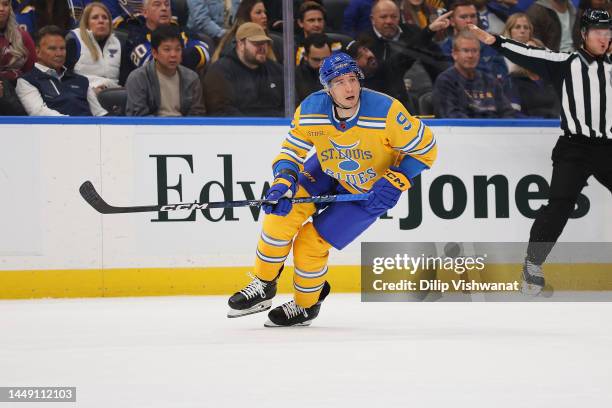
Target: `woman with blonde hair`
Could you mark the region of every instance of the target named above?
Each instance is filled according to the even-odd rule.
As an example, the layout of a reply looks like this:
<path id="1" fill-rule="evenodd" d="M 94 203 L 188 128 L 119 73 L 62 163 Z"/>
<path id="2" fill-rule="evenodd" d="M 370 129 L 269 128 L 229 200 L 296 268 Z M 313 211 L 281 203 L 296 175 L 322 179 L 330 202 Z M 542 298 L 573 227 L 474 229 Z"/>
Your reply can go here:
<path id="1" fill-rule="evenodd" d="M 36 57 L 34 42 L 28 33 L 18 27 L 12 5 L 10 0 L 0 0 L 0 116 L 7 115 L 14 116 L 27 115 L 15 93 L 15 88 L 16 80 L 22 75 L 31 70 L 34 65 Z"/>
<path id="2" fill-rule="evenodd" d="M 92 88 L 97 92 L 107 88 L 118 87 L 122 59 L 124 52 L 123 45 L 112 31 L 112 19 L 110 11 L 103 3 L 95 1 L 86 6 L 81 17 L 79 28 L 72 30 L 67 36 L 66 46 L 67 50 L 66 66 L 73 69 L 77 73 L 87 77 Z"/>
<path id="3" fill-rule="evenodd" d="M 270 36 L 267 24 L 268 22 L 267 15 L 263 0 L 242 0 L 236 12 L 235 20 L 232 26 L 221 39 L 213 55 L 212 60 L 214 62 L 218 60 L 221 56 L 227 55 L 234 45 L 235 36 L 239 26 L 246 22 L 253 22 L 261 25 L 269 36 Z M 273 47 L 268 47 L 268 59 L 276 62 L 277 60 Z"/>
<path id="4" fill-rule="evenodd" d="M 534 38 L 534 27 L 528 15 L 524 13 L 515 13 L 508 17 L 503 31 L 501 35 L 503 36 L 525 44 Z"/>
<path id="5" fill-rule="evenodd" d="M 19 28 L 11 4 L 11 0 L 0 0 L 0 78 L 5 79 L 14 83 L 18 77 L 31 70 L 36 60 L 36 52 L 34 43 L 30 35 L 25 31 Z"/>
<path id="6" fill-rule="evenodd" d="M 526 44 L 530 41 L 534 40 L 534 28 L 532 23 L 527 14 L 521 12 L 515 13 L 508 17 L 503 31 L 501 35 L 507 38 Z M 509 73 L 514 72 L 518 67 L 508 59 L 504 57 Z"/>

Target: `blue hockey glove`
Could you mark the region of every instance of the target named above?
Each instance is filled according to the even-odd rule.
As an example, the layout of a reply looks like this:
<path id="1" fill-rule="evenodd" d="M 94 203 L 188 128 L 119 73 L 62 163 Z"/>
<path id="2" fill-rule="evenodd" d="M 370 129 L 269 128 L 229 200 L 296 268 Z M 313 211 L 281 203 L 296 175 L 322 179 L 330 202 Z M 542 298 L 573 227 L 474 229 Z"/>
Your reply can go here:
<path id="1" fill-rule="evenodd" d="M 290 175 L 281 173 L 276 175 L 276 177 L 266 194 L 265 199 L 270 200 L 277 201 L 277 204 L 263 204 L 262 208 L 266 214 L 272 214 L 280 216 L 285 216 L 292 210 L 292 203 L 290 199 L 295 195 L 297 188 L 297 184 L 295 178 Z"/>
<path id="2" fill-rule="evenodd" d="M 373 213 L 383 213 L 389 209 L 393 208 L 397 203 L 403 191 L 408 190 L 411 186 L 410 180 L 405 175 L 399 171 L 399 168 L 393 167 L 386 171 L 382 178 L 376 181 L 370 191 L 370 196 L 365 203 L 365 208 Z"/>

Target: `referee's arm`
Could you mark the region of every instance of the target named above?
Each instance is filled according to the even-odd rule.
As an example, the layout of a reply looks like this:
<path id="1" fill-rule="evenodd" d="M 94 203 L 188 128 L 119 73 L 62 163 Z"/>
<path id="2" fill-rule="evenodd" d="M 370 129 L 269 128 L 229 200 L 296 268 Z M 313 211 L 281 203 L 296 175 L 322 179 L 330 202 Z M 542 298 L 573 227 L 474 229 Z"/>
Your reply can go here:
<path id="1" fill-rule="evenodd" d="M 549 50 L 531 46 L 497 35 L 493 35 L 486 32 L 473 25 L 469 25 L 470 31 L 475 34 L 480 41 L 495 48 L 496 50 L 516 64 L 538 74 L 545 79 L 552 80 L 559 77 L 563 64 L 572 54 L 554 52 Z"/>

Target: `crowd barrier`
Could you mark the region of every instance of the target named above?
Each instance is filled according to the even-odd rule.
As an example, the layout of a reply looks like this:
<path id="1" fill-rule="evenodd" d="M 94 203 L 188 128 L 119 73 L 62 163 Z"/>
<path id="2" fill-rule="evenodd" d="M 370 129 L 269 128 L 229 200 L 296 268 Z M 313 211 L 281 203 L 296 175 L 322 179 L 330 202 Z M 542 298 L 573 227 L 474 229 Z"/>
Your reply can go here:
<path id="1" fill-rule="evenodd" d="M 86 204 L 77 191 L 84 180 L 90 180 L 110 204 L 128 205 L 260 198 L 271 176 L 271 164 L 288 129 L 288 119 L 181 118 L 0 118 L 0 187 L 2 194 L 0 217 L 0 298 L 59 297 L 229 293 L 249 280 L 245 275 L 252 263 L 262 215 L 258 208 L 243 208 L 154 213 L 101 215 Z M 517 120 L 428 120 L 438 141 L 439 157 L 434 167 L 425 173 L 394 209 L 342 252 L 331 251 L 330 280 L 336 280 L 335 291 L 358 291 L 360 242 L 467 242 L 525 242 L 536 210 L 545 203 L 551 171 L 550 153 L 560 133 L 557 121 Z M 612 202 L 607 191 L 597 183 L 590 183 L 584 190 L 561 240 L 585 242 L 612 242 Z M 281 289 L 289 290 L 289 282 L 284 282 Z"/>

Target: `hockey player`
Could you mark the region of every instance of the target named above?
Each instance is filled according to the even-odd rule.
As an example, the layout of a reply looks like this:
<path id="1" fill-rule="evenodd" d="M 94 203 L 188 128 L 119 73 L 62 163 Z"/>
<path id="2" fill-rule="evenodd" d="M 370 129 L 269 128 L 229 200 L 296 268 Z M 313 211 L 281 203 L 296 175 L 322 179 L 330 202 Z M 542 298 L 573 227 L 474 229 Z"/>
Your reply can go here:
<path id="1" fill-rule="evenodd" d="M 553 83 L 561 100 L 561 127 L 564 133 L 558 140 L 552 154 L 553 168 L 548 204 L 540 208 L 531 229 L 527 254 L 523 268 L 523 293 L 535 295 L 541 292 L 545 284 L 544 275 L 541 267 L 567 223 L 580 193 L 591 174 L 612 193 L 612 73 L 612 61 L 607 53 L 612 42 L 612 19 L 607 11 L 586 9 L 579 23 L 583 42 L 581 49 L 569 54 L 534 48 L 502 37 L 489 34 L 472 25 L 468 28 L 484 43 L 493 47 L 516 64 L 534 72 Z"/>
<path id="2" fill-rule="evenodd" d="M 388 210 L 394 207 L 403 192 L 411 187 L 411 180 L 433 164 L 437 155 L 437 146 L 431 130 L 417 118 L 412 117 L 401 103 L 386 95 L 360 87 L 363 74 L 353 59 L 344 53 L 336 53 L 325 59 L 319 71 L 320 81 L 325 88 L 308 96 L 297 109 L 289 132 L 273 165 L 274 180 L 266 195 L 267 200 L 278 200 L 276 204 L 262 207 L 266 213 L 256 253 L 253 281 L 229 299 L 229 317 L 237 317 L 270 309 L 284 262 L 293 246 L 294 264 L 294 299 L 270 311 L 265 327 L 307 325 L 318 315 L 322 302 L 330 291 L 330 284 L 325 280 L 329 251 L 332 247 L 341 250 L 356 238 Z M 293 206 L 289 198 L 325 194 L 360 193 L 370 192 L 368 201 L 330 203 L 326 208 L 316 208 L 314 204 L 301 204 Z M 307 160 L 307 155 L 314 147 L 317 153 Z"/>

